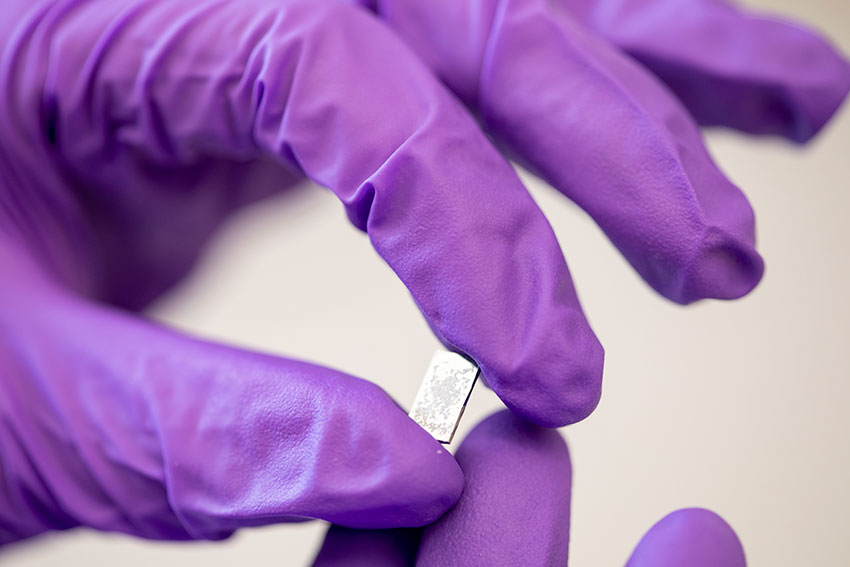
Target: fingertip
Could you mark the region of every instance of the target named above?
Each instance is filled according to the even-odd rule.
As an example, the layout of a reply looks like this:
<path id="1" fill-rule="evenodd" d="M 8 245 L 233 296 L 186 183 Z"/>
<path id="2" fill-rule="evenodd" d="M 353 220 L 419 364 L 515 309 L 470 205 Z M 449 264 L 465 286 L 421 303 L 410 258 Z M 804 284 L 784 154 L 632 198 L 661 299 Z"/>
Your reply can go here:
<path id="1" fill-rule="evenodd" d="M 407 428 L 412 431 L 408 438 L 401 437 L 395 449 L 397 458 L 405 460 L 404 467 L 398 471 L 399 482 L 413 485 L 408 498 L 414 512 L 400 527 L 419 527 L 433 523 L 455 504 L 462 495 L 464 484 L 464 475 L 458 463 L 449 451 L 411 419 L 407 415 L 403 415 Z M 404 459 L 409 453 L 414 453 L 418 458 Z"/>
<path id="2" fill-rule="evenodd" d="M 514 396 L 504 396 L 503 400 L 506 406 L 515 414 L 525 420 L 536 425 L 548 428 L 559 428 L 581 421 L 590 415 L 596 408 L 601 397 L 601 386 L 595 386 L 592 382 L 602 382 L 588 375 L 570 374 L 565 381 L 571 385 L 559 391 L 554 389 L 539 392 L 532 395 Z"/>
<path id="3" fill-rule="evenodd" d="M 529 358 L 534 362 L 516 364 L 510 371 L 503 372 L 498 381 L 491 379 L 491 385 L 508 408 L 522 418 L 537 425 L 550 428 L 562 427 L 583 420 L 595 410 L 601 398 L 604 358 L 604 348 L 585 321 L 566 338 L 550 341 Z"/>
<path id="4" fill-rule="evenodd" d="M 677 296 L 671 298 L 684 305 L 707 298 L 727 300 L 738 299 L 750 293 L 760 282 L 764 273 L 764 261 L 754 247 L 730 236 L 719 230 L 709 230 L 692 262 L 685 267 Z"/>
<path id="5" fill-rule="evenodd" d="M 385 424 L 388 434 L 392 431 L 387 460 L 395 464 L 392 478 L 387 488 L 397 492 L 402 497 L 398 504 L 402 515 L 391 527 L 418 527 L 429 524 L 436 520 L 458 501 L 463 490 L 464 478 L 461 468 L 451 453 L 403 411 L 394 406 L 394 417 Z"/>
<path id="6" fill-rule="evenodd" d="M 746 561 L 743 547 L 737 535 L 729 524 L 716 513 L 703 508 L 688 508 L 672 512 L 656 523 L 643 537 L 627 563 L 627 567 L 671 567 L 685 565 L 696 567 L 746 567 Z"/>
<path id="7" fill-rule="evenodd" d="M 381 431 L 380 464 L 375 470 L 373 479 L 360 478 L 359 505 L 327 519 L 345 527 L 371 529 L 420 527 L 434 522 L 458 501 L 463 490 L 463 473 L 451 453 L 394 404 L 391 398 L 381 391 L 387 402 L 382 407 L 368 409 L 369 417 Z"/>

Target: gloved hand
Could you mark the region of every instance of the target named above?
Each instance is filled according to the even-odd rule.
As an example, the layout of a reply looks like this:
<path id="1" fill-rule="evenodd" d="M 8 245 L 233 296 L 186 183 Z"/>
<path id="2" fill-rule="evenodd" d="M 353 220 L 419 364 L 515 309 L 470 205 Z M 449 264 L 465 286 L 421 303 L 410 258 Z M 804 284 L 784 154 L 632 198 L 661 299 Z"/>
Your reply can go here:
<path id="1" fill-rule="evenodd" d="M 332 526 L 314 563 L 314 567 L 422 567 L 439 566 L 476 567 L 503 566 L 524 567 L 567 566 L 570 514 L 571 465 L 567 447 L 559 433 L 524 422 L 506 411 L 493 415 L 478 424 L 459 447 L 456 457 L 465 475 L 465 489 L 457 505 L 434 524 L 421 529 L 361 530 Z M 676 511 L 663 518 L 646 533 L 627 562 L 627 567 L 743 567 L 746 563 L 741 543 L 729 525 L 713 512 L 693 508 Z"/>
<path id="2" fill-rule="evenodd" d="M 360 527 L 415 525 L 431 522 L 457 498 L 462 478 L 454 462 L 374 387 L 333 371 L 193 340 L 94 302 L 138 310 L 180 279 L 217 223 L 238 206 L 276 191 L 306 175 L 338 194 L 354 224 L 367 231 L 376 249 L 402 279 L 441 341 L 478 361 L 493 388 L 513 411 L 544 425 L 563 425 L 587 416 L 599 399 L 603 350 L 585 321 L 553 232 L 511 169 L 457 102 L 398 38 L 362 9 L 330 0 L 6 0 L 0 8 L 0 377 L 0 542 L 81 524 L 156 538 L 221 537 L 238 527 L 311 516 Z M 653 100 L 617 105 L 591 88 L 564 114 L 585 115 L 589 98 L 601 108 L 574 132 L 595 136 L 614 126 L 619 135 L 581 167 L 590 172 L 620 171 L 619 198 L 630 207 L 606 216 L 644 249 L 651 236 L 670 238 L 651 251 L 687 249 L 688 262 L 677 264 L 662 253 L 653 270 L 683 290 L 678 299 L 737 295 L 757 281 L 761 264 L 751 245 L 748 211 L 739 194 L 710 164 L 685 113 L 673 114 L 676 136 L 667 140 L 655 121 L 636 119 Z M 588 154 L 548 132 L 528 149 L 562 147 L 564 161 Z M 650 81 L 660 106 L 678 108 L 661 87 Z M 833 56 L 825 48 L 806 51 L 810 65 Z M 555 90 L 541 98 L 541 108 L 553 108 Z M 577 40 L 596 47 L 597 41 L 579 32 Z M 577 84 L 594 77 L 575 74 Z"/>
<path id="3" fill-rule="evenodd" d="M 364 10 L 337 2 L 265 0 L 6 1 L 0 4 L 0 275 L 0 544 L 54 529 L 84 525 L 154 538 L 222 538 L 238 527 L 314 517 L 360 527 L 415 526 L 435 521 L 459 496 L 463 480 L 456 462 L 377 387 L 332 370 L 194 340 L 91 300 L 137 310 L 181 277 L 216 223 L 240 204 L 278 190 L 305 174 L 331 188 L 407 285 L 441 338 L 471 351 L 491 370 L 494 384 L 511 381 L 526 392 L 525 410 L 552 421 L 566 422 L 586 415 L 597 401 L 602 352 L 579 308 L 554 234 L 512 170 L 465 111 L 391 31 Z M 540 368 L 565 391 L 545 406 L 538 382 L 523 380 Z"/>

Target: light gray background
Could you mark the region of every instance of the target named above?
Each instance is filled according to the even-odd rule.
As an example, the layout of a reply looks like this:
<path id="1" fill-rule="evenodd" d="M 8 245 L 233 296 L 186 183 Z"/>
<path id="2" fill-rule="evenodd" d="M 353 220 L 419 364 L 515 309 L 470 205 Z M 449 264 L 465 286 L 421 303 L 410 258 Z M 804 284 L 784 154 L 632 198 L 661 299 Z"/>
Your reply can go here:
<path id="1" fill-rule="evenodd" d="M 525 175 L 526 183 L 553 224 L 569 262 L 586 312 L 608 352 L 603 396 L 599 409 L 588 420 L 564 430 L 572 451 L 574 472 L 571 562 L 574 566 L 621 565 L 646 529 L 666 513 L 684 506 L 706 506 L 724 515 L 742 537 L 751 566 L 842 566 L 850 564 L 850 414 L 848 343 L 850 336 L 850 260 L 847 253 L 850 242 L 850 114 L 845 110 L 823 135 L 802 151 L 783 142 L 752 140 L 721 131 L 709 134 L 710 148 L 726 172 L 747 191 L 757 213 L 760 248 L 769 266 L 764 281 L 750 297 L 733 303 L 710 302 L 684 309 L 665 302 L 640 281 L 585 214 L 537 180 Z M 375 381 L 401 401 L 410 403 L 433 351 L 438 346 L 401 284 L 371 250 L 366 237 L 347 224 L 340 204 L 324 189 L 309 187 L 245 211 L 225 228 L 190 281 L 158 305 L 152 315 L 191 332 L 257 349 L 317 361 Z M 322 523 L 246 530 L 225 543 L 171 544 L 137 541 L 127 537 L 78 531 L 39 539 L 0 553 L 0 565 L 45 566 L 307 565 L 325 530 Z M 749 4 L 803 19 L 827 32 L 846 53 L 850 52 L 850 4 L 844 0 L 757 0 Z M 501 405 L 492 393 L 479 386 L 472 398 L 460 434 Z"/>

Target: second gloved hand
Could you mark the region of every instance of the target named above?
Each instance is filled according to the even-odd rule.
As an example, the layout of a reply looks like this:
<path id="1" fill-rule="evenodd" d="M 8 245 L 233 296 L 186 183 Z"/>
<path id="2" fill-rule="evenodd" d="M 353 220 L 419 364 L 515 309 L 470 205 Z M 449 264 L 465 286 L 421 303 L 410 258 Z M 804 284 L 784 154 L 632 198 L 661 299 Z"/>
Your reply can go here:
<path id="1" fill-rule="evenodd" d="M 559 433 L 524 422 L 506 411 L 488 417 L 476 426 L 459 447 L 456 455 L 465 475 L 464 493 L 457 505 L 433 525 L 420 529 L 367 531 L 332 526 L 314 563 L 315 567 L 483 567 L 500 566 L 523 567 L 566 567 L 568 559 L 572 468 L 567 447 Z M 741 544 L 731 527 L 718 515 L 703 509 L 682 509 L 665 516 L 646 533 L 627 562 L 627 567 L 744 567 L 746 563 Z"/>

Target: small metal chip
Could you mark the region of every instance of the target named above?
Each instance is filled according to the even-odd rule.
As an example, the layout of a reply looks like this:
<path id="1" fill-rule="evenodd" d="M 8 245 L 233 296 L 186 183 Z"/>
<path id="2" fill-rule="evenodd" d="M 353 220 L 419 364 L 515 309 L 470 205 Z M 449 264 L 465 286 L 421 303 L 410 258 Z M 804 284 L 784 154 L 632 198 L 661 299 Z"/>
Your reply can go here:
<path id="1" fill-rule="evenodd" d="M 446 444 L 451 442 L 480 371 L 474 363 L 459 354 L 446 351 L 437 351 L 432 360 L 415 399 L 409 416 L 441 443 Z"/>

